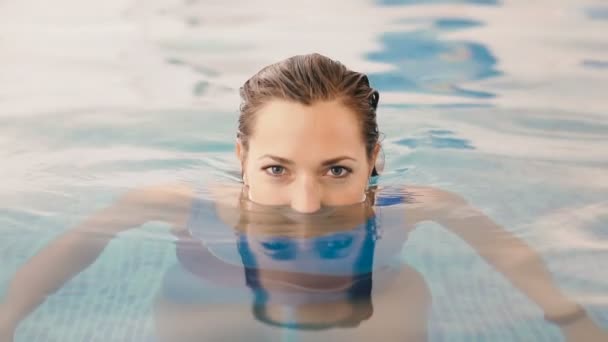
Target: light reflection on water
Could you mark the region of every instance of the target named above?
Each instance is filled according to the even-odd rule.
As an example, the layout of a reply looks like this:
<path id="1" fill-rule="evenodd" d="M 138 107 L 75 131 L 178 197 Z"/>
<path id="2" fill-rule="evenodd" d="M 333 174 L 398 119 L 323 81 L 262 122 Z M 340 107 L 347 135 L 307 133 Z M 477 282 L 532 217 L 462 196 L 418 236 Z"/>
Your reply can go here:
<path id="1" fill-rule="evenodd" d="M 457 192 L 511 232 L 525 240 L 540 253 L 562 288 L 583 303 L 604 326 L 608 328 L 608 283 L 601 267 L 608 259 L 605 228 L 608 221 L 608 106 L 606 95 L 608 50 L 606 6 L 600 1 L 550 0 L 530 2 L 504 1 L 317 1 L 287 4 L 274 0 L 252 3 L 244 1 L 126 1 L 84 2 L 63 0 L 46 9 L 33 1 L 4 1 L 0 6 L 0 177 L 0 262 L 0 290 L 5 288 L 14 270 L 56 235 L 114 199 L 127 188 L 179 180 L 235 179 L 236 164 L 232 149 L 240 83 L 263 66 L 291 55 L 315 51 L 336 58 L 355 70 L 366 71 L 381 94 L 379 118 L 387 161 L 387 174 L 380 180 L 385 184 L 418 184 L 434 186 Z M 175 262 L 175 255 L 167 243 L 166 226 L 151 224 L 146 230 L 131 231 L 115 241 L 93 267 L 81 274 L 29 318 L 18 332 L 17 341 L 28 341 L 45 333 L 49 340 L 81 341 L 92 335 L 107 340 L 140 340 L 152 334 L 154 324 L 149 311 L 164 274 Z M 524 319 L 537 314 L 535 306 L 508 285 L 459 239 L 435 225 L 423 224 L 408 239 L 401 258 L 423 275 L 434 298 L 428 330 L 430 340 L 480 340 L 509 341 L 532 336 L 534 340 L 551 341 L 561 338 L 557 330 L 540 319 Z M 69 322 L 79 316 L 88 317 L 76 330 Z M 104 334 L 91 332 L 87 324 L 105 328 Z"/>

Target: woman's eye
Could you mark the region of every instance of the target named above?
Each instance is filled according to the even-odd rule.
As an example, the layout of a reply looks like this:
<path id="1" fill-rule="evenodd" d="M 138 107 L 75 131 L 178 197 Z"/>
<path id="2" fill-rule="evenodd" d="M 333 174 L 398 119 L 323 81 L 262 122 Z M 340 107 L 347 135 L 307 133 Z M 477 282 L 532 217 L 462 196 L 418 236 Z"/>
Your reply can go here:
<path id="1" fill-rule="evenodd" d="M 272 176 L 280 176 L 284 174 L 286 170 L 285 169 L 284 167 L 277 165 L 272 165 L 274 166 L 270 166 L 263 169 Z"/>
<path id="2" fill-rule="evenodd" d="M 334 166 L 329 169 L 329 174 L 330 172 L 331 176 L 341 178 L 339 177 L 344 177 L 350 173 L 351 171 L 347 168 L 340 166 Z"/>

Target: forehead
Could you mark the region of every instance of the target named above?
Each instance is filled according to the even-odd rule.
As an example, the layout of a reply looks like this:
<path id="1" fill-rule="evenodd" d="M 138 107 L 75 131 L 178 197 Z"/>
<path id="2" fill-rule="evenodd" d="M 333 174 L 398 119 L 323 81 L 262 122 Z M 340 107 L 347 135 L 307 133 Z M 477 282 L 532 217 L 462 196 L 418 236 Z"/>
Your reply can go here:
<path id="1" fill-rule="evenodd" d="M 330 154 L 359 153 L 364 146 L 361 130 L 361 125 L 355 112 L 337 100 L 318 102 L 308 106 L 295 102 L 280 100 L 273 100 L 268 103 L 257 112 L 252 136 L 250 140 L 250 152 L 271 153 L 265 150 L 271 150 L 278 154 L 282 153 L 287 154 L 304 150 L 309 154 L 315 154 L 326 155 Z"/>

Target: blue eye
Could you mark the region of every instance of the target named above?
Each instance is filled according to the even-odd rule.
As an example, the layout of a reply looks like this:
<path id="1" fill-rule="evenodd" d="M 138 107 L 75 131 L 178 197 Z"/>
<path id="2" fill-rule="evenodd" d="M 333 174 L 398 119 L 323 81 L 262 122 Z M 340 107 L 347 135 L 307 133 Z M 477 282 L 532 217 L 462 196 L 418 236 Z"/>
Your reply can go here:
<path id="1" fill-rule="evenodd" d="M 334 166 L 329 169 L 329 174 L 330 172 L 331 176 L 338 178 L 342 178 L 345 177 L 352 172 L 352 170 L 348 168 L 341 166 Z"/>
<path id="2" fill-rule="evenodd" d="M 285 167 L 278 165 L 272 165 L 270 166 L 264 167 L 263 170 L 267 172 L 269 175 L 274 176 L 279 176 L 283 175 L 286 171 Z"/>

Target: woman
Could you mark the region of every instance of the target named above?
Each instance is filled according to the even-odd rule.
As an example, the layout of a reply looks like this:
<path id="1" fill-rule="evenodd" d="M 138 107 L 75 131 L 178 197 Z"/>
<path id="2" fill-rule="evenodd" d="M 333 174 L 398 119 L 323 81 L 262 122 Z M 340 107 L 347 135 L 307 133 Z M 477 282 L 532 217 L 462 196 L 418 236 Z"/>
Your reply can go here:
<path id="1" fill-rule="evenodd" d="M 313 229 L 321 222 L 330 220 L 339 208 L 348 208 L 334 227 L 344 227 L 344 222 L 357 226 L 376 216 L 380 203 L 395 201 L 404 204 L 387 211 L 391 222 L 398 222 L 399 227 L 392 227 L 406 236 L 419 222 L 433 220 L 458 235 L 544 311 L 546 319 L 560 327 L 569 341 L 607 341 L 608 335 L 596 326 L 581 306 L 565 297 L 553 284 L 550 275 L 537 255 L 520 240 L 511 235 L 455 194 L 432 188 L 412 187 L 394 192 L 368 186 L 382 168 L 376 113 L 380 94 L 370 87 L 366 75 L 349 70 L 338 62 L 317 54 L 293 57 L 267 67 L 247 81 L 241 89 L 242 104 L 236 143 L 236 153 L 241 165 L 243 185 L 236 189 L 228 187 L 211 188 L 215 201 L 213 205 L 197 205 L 195 190 L 183 185 L 163 186 L 134 190 L 126 194 L 116 203 L 94 215 L 50 244 L 19 270 L 13 280 L 0 310 L 0 334 L 10 339 L 19 321 L 43 301 L 44 297 L 93 262 L 116 233 L 159 219 L 172 225 L 175 233 L 185 241 L 196 237 L 189 218 L 194 210 L 206 210 L 228 226 L 235 227 L 249 236 L 262 227 L 272 227 L 270 235 L 284 234 L 286 229 L 279 224 L 268 224 L 278 217 L 289 220 L 289 234 L 302 234 L 314 238 L 327 233 Z M 402 340 L 405 336 L 424 340 L 424 321 L 429 294 L 423 281 L 412 268 L 404 267 L 385 287 L 390 295 L 378 294 L 378 301 L 385 310 L 375 310 L 373 315 L 395 321 L 396 336 L 387 336 L 385 340 Z M 284 322 L 285 315 L 275 315 L 272 310 L 257 310 L 259 320 L 298 327 L 298 321 L 323 313 L 323 305 L 310 310 L 316 314 L 290 316 L 291 322 Z M 242 263 L 246 273 L 257 269 L 256 281 L 247 280 L 250 288 L 263 287 L 265 277 L 271 277 L 272 271 Z M 159 329 L 170 337 L 175 332 L 169 318 L 160 313 Z M 158 306 L 183 313 L 184 308 L 174 301 L 163 299 Z M 207 315 L 199 310 L 188 317 L 212 320 L 220 314 Z M 365 335 L 366 319 L 360 319 L 361 330 L 350 339 Z M 311 283 L 307 277 L 290 278 L 292 284 Z M 415 308 L 407 320 L 397 319 L 408 308 Z M 289 270 L 282 269 L 279 278 L 288 277 Z M 260 214 L 264 219 L 251 219 Z M 266 303 L 256 308 L 271 307 Z"/>

